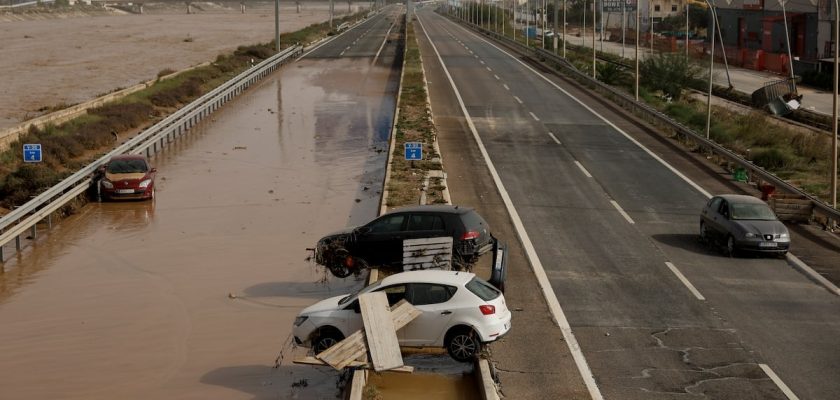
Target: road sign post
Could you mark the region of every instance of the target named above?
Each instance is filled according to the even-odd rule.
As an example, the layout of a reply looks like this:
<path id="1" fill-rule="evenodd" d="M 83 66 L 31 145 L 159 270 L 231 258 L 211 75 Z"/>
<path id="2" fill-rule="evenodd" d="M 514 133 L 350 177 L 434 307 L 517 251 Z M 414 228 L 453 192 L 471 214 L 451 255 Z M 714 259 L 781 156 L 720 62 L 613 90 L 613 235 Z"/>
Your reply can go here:
<path id="1" fill-rule="evenodd" d="M 41 144 L 23 144 L 23 156 L 24 162 L 31 163 L 35 163 L 42 162 L 42 149 Z"/>
<path id="2" fill-rule="evenodd" d="M 409 161 L 422 160 L 422 143 L 416 142 L 405 142 L 405 159 Z"/>

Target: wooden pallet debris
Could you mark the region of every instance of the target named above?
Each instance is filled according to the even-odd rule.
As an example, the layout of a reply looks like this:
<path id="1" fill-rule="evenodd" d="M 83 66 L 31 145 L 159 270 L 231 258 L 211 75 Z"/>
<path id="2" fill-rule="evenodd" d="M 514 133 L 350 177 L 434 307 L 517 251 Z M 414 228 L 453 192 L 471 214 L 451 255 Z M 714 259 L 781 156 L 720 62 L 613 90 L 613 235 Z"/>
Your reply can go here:
<path id="1" fill-rule="evenodd" d="M 771 197 L 769 203 L 779 219 L 783 221 L 796 221 L 805 222 L 810 220 L 813 212 L 813 205 L 811 200 L 805 198 L 797 195 L 787 194 L 781 194 L 777 193 Z"/>
<path id="2" fill-rule="evenodd" d="M 403 366 L 398 340 L 388 303 L 387 295 L 383 292 L 375 292 L 361 295 L 359 299 L 367 342 L 367 348 L 375 371 L 383 371 Z"/>
<path id="3" fill-rule="evenodd" d="M 294 363 L 299 364 L 322 366 L 326 365 L 323 361 L 311 356 L 306 357 L 298 358 L 293 361 Z M 350 362 L 347 366 L 350 367 L 366 368 L 370 366 L 368 362 L 364 361 L 359 361 L 355 360 Z M 388 371 L 395 372 L 411 373 L 414 371 L 414 367 L 410 366 L 401 366 L 403 367 L 395 368 Z"/>
<path id="4" fill-rule="evenodd" d="M 367 338 L 364 330 L 360 330 L 352 334 L 340 342 L 315 356 L 319 360 L 328 365 L 340 370 L 356 362 L 364 362 L 358 359 L 364 360 L 367 353 Z M 404 300 L 402 300 L 391 308 L 390 316 L 393 324 L 393 332 L 397 331 L 419 316 L 422 312 Z"/>
<path id="5" fill-rule="evenodd" d="M 427 238 L 417 239 L 407 239 L 403 241 L 403 269 L 407 271 L 419 269 L 439 269 L 450 270 L 453 250 L 453 238 L 450 236 L 446 237 Z"/>

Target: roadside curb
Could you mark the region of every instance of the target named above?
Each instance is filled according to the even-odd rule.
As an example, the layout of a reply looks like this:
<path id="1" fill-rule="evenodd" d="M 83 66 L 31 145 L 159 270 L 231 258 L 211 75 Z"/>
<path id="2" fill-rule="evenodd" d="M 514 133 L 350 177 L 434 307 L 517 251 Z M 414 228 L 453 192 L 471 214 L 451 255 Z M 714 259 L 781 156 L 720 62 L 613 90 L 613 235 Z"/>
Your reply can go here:
<path id="1" fill-rule="evenodd" d="M 790 266 L 797 270 L 814 282 L 822 286 L 834 295 L 840 296 L 840 289 L 796 256 L 790 253 L 786 254 L 786 260 Z"/>
<path id="2" fill-rule="evenodd" d="M 397 98 L 395 104 L 394 116 L 392 122 L 391 134 L 389 140 L 389 145 L 388 154 L 386 162 L 386 171 L 383 183 L 378 215 L 381 215 L 387 212 L 388 186 L 391 177 L 393 156 L 395 148 L 397 129 L 401 99 L 401 94 L 403 86 L 405 71 L 405 50 L 406 46 L 403 47 L 403 57 L 399 84 L 397 90 Z M 407 29 L 408 20 L 406 13 L 405 25 L 404 29 Z"/>

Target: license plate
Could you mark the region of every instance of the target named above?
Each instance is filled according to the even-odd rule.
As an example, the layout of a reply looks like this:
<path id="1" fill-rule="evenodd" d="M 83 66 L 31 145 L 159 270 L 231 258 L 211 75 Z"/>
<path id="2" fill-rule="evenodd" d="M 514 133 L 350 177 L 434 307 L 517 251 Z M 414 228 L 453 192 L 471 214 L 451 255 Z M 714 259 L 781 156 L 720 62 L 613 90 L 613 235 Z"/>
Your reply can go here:
<path id="1" fill-rule="evenodd" d="M 760 244 L 759 242 L 759 247 L 768 247 L 766 248 L 778 247 L 778 243 L 774 242 L 761 242 Z"/>
<path id="2" fill-rule="evenodd" d="M 122 194 L 132 194 L 134 193 L 134 189 L 119 189 L 118 188 L 117 193 Z"/>

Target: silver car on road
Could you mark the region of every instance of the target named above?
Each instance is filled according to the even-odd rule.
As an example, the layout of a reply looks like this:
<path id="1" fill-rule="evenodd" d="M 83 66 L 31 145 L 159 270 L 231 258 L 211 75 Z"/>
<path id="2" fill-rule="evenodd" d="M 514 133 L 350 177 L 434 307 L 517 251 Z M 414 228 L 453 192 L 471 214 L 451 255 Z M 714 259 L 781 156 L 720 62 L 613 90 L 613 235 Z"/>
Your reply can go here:
<path id="1" fill-rule="evenodd" d="M 764 201 L 751 196 L 730 194 L 714 196 L 707 203 L 701 212 L 700 225 L 700 237 L 704 242 L 713 243 L 722 243 L 728 256 L 742 250 L 751 252 L 774 253 L 784 257 L 790 247 L 790 236 L 787 228 Z"/>

